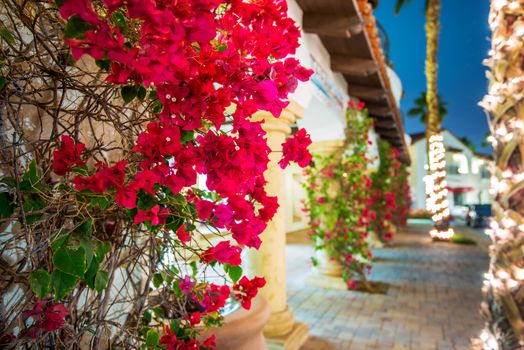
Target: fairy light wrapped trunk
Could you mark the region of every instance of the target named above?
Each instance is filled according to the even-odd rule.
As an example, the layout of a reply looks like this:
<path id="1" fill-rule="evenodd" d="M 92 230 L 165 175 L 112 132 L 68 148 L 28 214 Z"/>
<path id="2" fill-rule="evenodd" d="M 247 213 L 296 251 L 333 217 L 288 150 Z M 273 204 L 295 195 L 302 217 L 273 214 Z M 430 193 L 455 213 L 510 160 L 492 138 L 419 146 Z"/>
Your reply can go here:
<path id="1" fill-rule="evenodd" d="M 450 239 L 453 235 L 453 231 L 449 225 L 449 204 L 447 198 L 447 189 L 445 165 L 445 150 L 442 136 L 440 135 L 441 123 L 439 115 L 437 88 L 437 55 L 439 28 L 440 0 L 428 0 L 426 8 L 426 30 L 427 48 L 425 70 L 427 82 L 427 92 L 426 97 L 428 108 L 428 112 L 426 136 L 428 151 L 428 161 L 429 165 L 428 174 L 426 178 L 426 194 L 427 198 L 426 203 L 427 209 L 431 213 L 434 226 L 430 233 L 433 239 L 444 240 Z"/>
<path id="2" fill-rule="evenodd" d="M 490 251 L 490 264 L 489 271 L 485 276 L 484 289 L 485 299 L 481 308 L 482 312 L 486 319 L 486 327 L 481 336 L 483 349 L 521 349 L 524 345 L 524 322 L 522 317 L 524 308 L 524 253 L 523 249 L 524 209 L 523 195 L 524 179 L 523 165 L 524 159 L 524 141 L 523 137 L 524 115 L 524 102 L 523 98 L 524 80 L 523 64 L 524 60 L 524 1 L 495 0 L 491 2 L 489 21 L 492 32 L 492 46 L 487 60 L 489 84 L 488 92 L 481 103 L 490 117 L 491 139 L 494 151 L 495 167 L 492 176 L 493 213 L 494 217 L 489 233 L 493 241 Z"/>

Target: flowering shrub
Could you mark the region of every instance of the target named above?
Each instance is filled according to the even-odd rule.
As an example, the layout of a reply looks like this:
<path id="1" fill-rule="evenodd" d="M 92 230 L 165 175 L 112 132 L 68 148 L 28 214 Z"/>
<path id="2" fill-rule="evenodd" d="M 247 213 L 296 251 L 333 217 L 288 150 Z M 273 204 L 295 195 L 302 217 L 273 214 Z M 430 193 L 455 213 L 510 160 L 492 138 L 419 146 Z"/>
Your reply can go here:
<path id="1" fill-rule="evenodd" d="M 261 243 L 259 236 L 278 208 L 277 198 L 266 195 L 264 175 L 270 152 L 261 123 L 249 119 L 256 110 L 267 110 L 278 118 L 297 82 L 307 80 L 311 73 L 291 57 L 298 45 L 299 30 L 287 15 L 286 1 L 198 0 L 185 1 L 143 0 L 85 0 L 35 1 L 26 6 L 10 0 L 5 5 L 11 20 L 2 31 L 2 74 L 0 85 L 3 106 L 7 106 L 1 118 L 2 167 L 0 224 L 7 236 L 2 254 L 8 265 L 4 278 L 15 306 L 1 322 L 6 347 L 19 348 L 31 344 L 42 347 L 70 347 L 86 341 L 95 349 L 108 342 L 114 347 L 183 349 L 214 348 L 214 338 L 198 340 L 197 325 L 214 326 L 221 324 L 220 310 L 229 298 L 239 300 L 246 309 L 265 282 L 263 278 L 249 279 L 242 274 L 240 248 L 258 248 Z M 311 142 L 303 129 L 283 145 L 282 167 L 295 160 L 305 167 L 311 156 L 304 148 Z M 211 243 L 199 232 L 204 228 L 213 233 Z M 231 231 L 233 242 L 225 238 L 220 229 Z M 205 190 L 197 185 L 197 177 L 205 177 Z"/>
<path id="2" fill-rule="evenodd" d="M 366 274 L 370 269 L 369 261 L 372 257 L 367 240 L 369 223 L 374 220 L 374 213 L 368 209 L 370 180 L 367 174 L 367 165 L 369 160 L 366 156 L 368 144 L 368 131 L 372 124 L 372 120 L 368 118 L 362 102 L 350 102 L 346 115 L 345 140 L 340 149 L 327 155 L 314 155 L 314 164 L 306 169 L 308 180 L 305 186 L 307 197 L 305 209 L 309 213 L 311 229 L 310 236 L 315 245 L 315 250 L 325 250 L 329 258 L 335 260 L 343 266 L 343 277 L 349 288 L 356 288 L 357 280 L 367 286 Z M 316 258 L 312 257 L 313 265 L 319 264 Z"/>
<path id="3" fill-rule="evenodd" d="M 371 189 L 372 203 L 371 208 L 377 217 L 371 224 L 371 228 L 384 243 L 390 241 L 393 237 L 395 229 L 406 224 L 411 202 L 408 181 L 408 172 L 405 165 L 399 161 L 399 154 L 397 150 L 389 145 L 388 141 L 380 140 L 378 144 L 380 161 L 379 169 L 371 175 L 372 184 Z"/>

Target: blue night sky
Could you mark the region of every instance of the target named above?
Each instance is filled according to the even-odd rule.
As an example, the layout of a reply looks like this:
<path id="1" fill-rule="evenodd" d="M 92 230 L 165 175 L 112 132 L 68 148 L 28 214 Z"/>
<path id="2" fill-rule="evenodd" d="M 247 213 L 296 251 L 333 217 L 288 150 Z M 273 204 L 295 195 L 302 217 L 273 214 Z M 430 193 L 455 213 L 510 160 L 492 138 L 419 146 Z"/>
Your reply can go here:
<path id="1" fill-rule="evenodd" d="M 481 63 L 487 55 L 490 34 L 487 20 L 489 8 L 489 0 L 442 0 L 440 41 L 438 61 L 439 65 L 438 90 L 443 100 L 447 102 L 448 113 L 442 125 L 460 137 L 467 136 L 476 145 L 479 151 L 489 151 L 479 148 L 488 129 L 484 112 L 477 104 L 485 94 L 487 83 L 485 76 L 486 69 Z M 397 16 L 393 15 L 395 0 L 382 0 L 374 14 L 385 29 L 390 41 L 390 57 L 393 62 L 395 70 L 402 80 L 405 94 L 401 102 L 401 109 L 405 117 L 405 126 L 407 134 L 424 131 L 424 127 L 416 118 L 408 117 L 407 112 L 411 107 L 415 98 L 419 96 L 425 89 L 424 63 L 425 57 L 424 0 L 414 0 L 406 5 Z"/>

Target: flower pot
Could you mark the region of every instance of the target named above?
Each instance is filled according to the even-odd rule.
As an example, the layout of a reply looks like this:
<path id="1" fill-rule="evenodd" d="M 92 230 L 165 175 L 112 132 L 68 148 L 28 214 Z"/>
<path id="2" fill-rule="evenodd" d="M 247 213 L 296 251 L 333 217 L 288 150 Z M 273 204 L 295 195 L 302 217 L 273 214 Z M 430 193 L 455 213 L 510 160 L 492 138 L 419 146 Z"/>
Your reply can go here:
<path id="1" fill-rule="evenodd" d="M 269 318 L 270 314 L 270 310 L 267 301 L 258 295 L 252 302 L 251 309 L 247 310 L 241 308 L 225 316 L 223 326 L 209 329 L 200 334 L 199 339 L 204 340 L 213 335 L 216 335 L 216 340 L 217 350 L 268 350 L 263 333 L 263 329 Z"/>

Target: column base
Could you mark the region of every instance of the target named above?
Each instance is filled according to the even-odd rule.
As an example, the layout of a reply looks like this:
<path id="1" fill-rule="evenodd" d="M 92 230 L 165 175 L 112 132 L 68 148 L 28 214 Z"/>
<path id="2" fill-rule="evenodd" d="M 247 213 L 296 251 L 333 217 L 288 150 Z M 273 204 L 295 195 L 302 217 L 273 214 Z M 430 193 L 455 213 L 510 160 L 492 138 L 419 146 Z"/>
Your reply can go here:
<path id="1" fill-rule="evenodd" d="M 287 304 L 283 311 L 271 313 L 270 317 L 264 328 L 264 335 L 267 337 L 278 337 L 289 333 L 292 329 L 295 323 L 294 316 L 292 310 Z"/>
<path id="2" fill-rule="evenodd" d="M 299 350 L 302 345 L 306 342 L 309 336 L 309 329 L 307 325 L 299 322 L 295 322 L 289 332 L 283 335 L 272 337 L 266 336 L 266 340 L 269 350 Z"/>
<path id="3" fill-rule="evenodd" d="M 315 269 L 312 273 L 307 276 L 305 280 L 305 284 L 309 286 L 318 287 L 327 289 L 342 290 L 348 290 L 347 284 L 344 281 L 341 275 L 337 276 L 327 275 Z"/>

